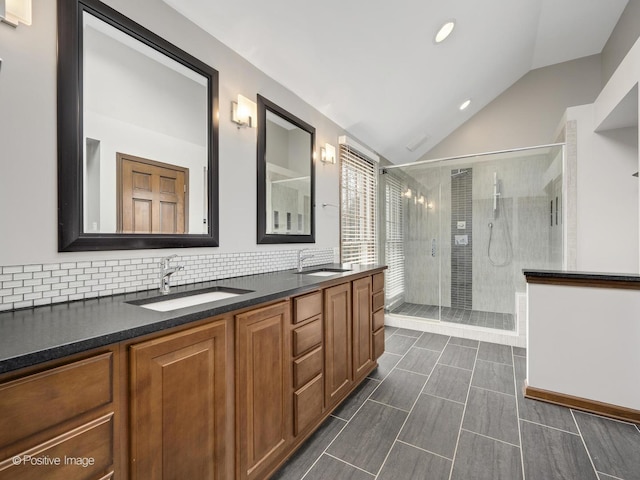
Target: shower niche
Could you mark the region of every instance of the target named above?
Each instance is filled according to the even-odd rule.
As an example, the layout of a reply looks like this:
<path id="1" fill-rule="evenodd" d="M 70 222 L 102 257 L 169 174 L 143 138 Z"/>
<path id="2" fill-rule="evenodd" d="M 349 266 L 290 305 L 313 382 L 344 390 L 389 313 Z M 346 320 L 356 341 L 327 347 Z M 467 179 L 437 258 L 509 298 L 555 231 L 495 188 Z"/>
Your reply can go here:
<path id="1" fill-rule="evenodd" d="M 382 171 L 379 184 L 385 203 L 382 213 L 384 217 L 384 261 L 389 267 L 387 274 L 387 300 L 388 314 L 429 321 L 456 323 L 472 327 L 515 332 L 517 328 L 517 296 L 525 292 L 526 285 L 522 269 L 558 269 L 562 267 L 563 237 L 563 145 L 553 145 L 500 153 L 485 154 L 387 167 Z"/>

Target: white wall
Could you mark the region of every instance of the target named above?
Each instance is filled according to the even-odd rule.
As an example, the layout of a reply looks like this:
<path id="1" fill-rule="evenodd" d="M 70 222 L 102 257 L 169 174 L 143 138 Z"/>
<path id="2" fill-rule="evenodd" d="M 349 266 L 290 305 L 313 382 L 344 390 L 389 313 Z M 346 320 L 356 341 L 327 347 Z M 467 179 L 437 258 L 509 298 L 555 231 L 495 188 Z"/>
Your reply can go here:
<path id="1" fill-rule="evenodd" d="M 603 85 L 607 83 L 630 49 L 637 40 L 640 35 L 640 1 L 636 0 L 630 0 L 622 13 L 618 22 L 602 50 L 602 67 Z"/>
<path id="2" fill-rule="evenodd" d="M 22 25 L 15 29 L 0 23 L 0 56 L 3 60 L 0 76 L 0 163 L 3 169 L 0 178 L 0 265 L 8 265 L 116 258 L 157 254 L 151 251 L 76 253 L 57 253 L 56 39 L 56 2 L 49 0 L 33 0 L 33 26 Z M 220 180 L 220 247 L 215 249 L 175 250 L 181 254 L 240 252 L 291 249 L 290 245 L 256 245 L 256 129 L 238 129 L 230 120 L 230 102 L 240 93 L 253 99 L 258 92 L 315 127 L 317 146 L 327 142 L 337 145 L 337 137 L 346 132 L 285 88 L 251 65 L 228 48 L 178 14 L 160 0 L 107 0 L 107 4 L 218 70 L 220 83 L 219 94 L 220 116 L 219 142 Z M 337 209 L 323 209 L 320 205 L 324 202 L 338 204 L 338 165 L 326 165 L 319 162 L 316 168 L 316 248 L 331 248 L 339 246 L 339 219 Z"/>
<path id="3" fill-rule="evenodd" d="M 577 146 L 578 152 L 577 175 L 577 237 L 576 270 L 583 271 L 637 273 L 639 262 L 638 248 L 640 244 L 639 231 L 638 191 L 639 180 L 631 175 L 638 170 L 638 133 L 636 127 L 618 129 L 600 133 L 594 132 L 594 105 L 588 105 L 567 109 L 567 121 L 577 120 Z"/>
<path id="4" fill-rule="evenodd" d="M 528 284 L 527 380 L 529 386 L 545 390 L 630 408 L 640 410 L 640 383 L 637 378 L 640 367 L 640 350 L 637 343 L 640 336 L 640 325 L 637 315 L 640 310 L 640 291 L 633 290 L 533 284 Z"/>
<path id="5" fill-rule="evenodd" d="M 638 40 L 624 58 L 593 104 L 567 109 L 566 121 L 575 121 L 577 126 L 577 146 L 576 201 L 577 205 L 576 260 L 577 270 L 606 272 L 637 273 L 640 267 L 640 191 L 638 178 L 631 175 L 639 170 L 640 163 L 638 144 L 638 83 L 640 79 L 640 40 Z"/>
<path id="6" fill-rule="evenodd" d="M 595 55 L 530 71 L 484 108 L 427 153 L 423 158 L 443 158 L 453 156 L 548 144 L 555 140 L 555 129 L 566 108 L 593 102 L 601 90 L 600 55 Z"/>

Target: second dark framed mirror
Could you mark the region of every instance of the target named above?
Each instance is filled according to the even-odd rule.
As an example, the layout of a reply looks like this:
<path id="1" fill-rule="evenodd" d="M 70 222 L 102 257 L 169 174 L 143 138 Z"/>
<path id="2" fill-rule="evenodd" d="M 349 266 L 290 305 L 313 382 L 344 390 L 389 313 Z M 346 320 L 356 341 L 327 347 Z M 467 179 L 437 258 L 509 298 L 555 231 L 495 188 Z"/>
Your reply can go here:
<path id="1" fill-rule="evenodd" d="M 259 94 L 257 98 L 258 114 L 257 175 L 257 244 L 292 243 L 315 243 L 315 157 L 315 128 Z"/>

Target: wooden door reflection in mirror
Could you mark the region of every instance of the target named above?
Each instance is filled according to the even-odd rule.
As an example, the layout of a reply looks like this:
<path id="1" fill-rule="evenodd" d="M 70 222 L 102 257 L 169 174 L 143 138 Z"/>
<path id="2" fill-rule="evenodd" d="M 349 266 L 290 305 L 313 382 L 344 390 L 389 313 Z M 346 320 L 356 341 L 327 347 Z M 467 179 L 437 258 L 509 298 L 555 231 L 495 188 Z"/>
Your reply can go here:
<path id="1" fill-rule="evenodd" d="M 118 199 L 117 210 L 118 214 L 117 223 L 119 232 L 126 233 L 180 234 L 185 233 L 188 214 L 189 169 L 178 166 L 118 153 L 117 158 L 117 177 Z"/>

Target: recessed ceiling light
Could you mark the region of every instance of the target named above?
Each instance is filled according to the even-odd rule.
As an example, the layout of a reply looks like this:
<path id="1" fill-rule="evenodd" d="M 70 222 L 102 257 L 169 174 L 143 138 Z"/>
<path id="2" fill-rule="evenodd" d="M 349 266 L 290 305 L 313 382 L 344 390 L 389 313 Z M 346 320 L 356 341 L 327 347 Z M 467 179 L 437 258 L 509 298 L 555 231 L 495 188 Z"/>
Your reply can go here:
<path id="1" fill-rule="evenodd" d="M 437 44 L 442 42 L 450 35 L 453 30 L 455 26 L 455 20 L 450 20 L 443 24 L 436 34 L 434 38 L 435 43 Z"/>
<path id="2" fill-rule="evenodd" d="M 459 110 L 464 110 L 470 105 L 471 101 L 471 99 L 467 99 L 459 106 Z"/>

